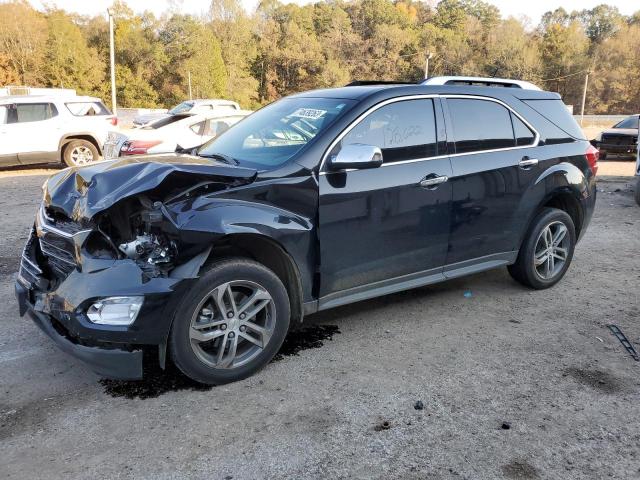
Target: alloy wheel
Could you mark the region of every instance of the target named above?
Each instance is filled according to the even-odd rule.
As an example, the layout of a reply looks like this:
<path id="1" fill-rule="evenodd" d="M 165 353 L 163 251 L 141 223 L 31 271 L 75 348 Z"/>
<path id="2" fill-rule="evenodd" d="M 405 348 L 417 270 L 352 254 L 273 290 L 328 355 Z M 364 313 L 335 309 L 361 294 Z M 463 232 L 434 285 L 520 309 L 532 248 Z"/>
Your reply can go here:
<path id="1" fill-rule="evenodd" d="M 72 160 L 75 165 L 85 165 L 92 162 L 94 158 L 92 151 L 87 147 L 83 145 L 80 145 L 73 148 L 71 152 L 70 156 Z"/>
<path id="2" fill-rule="evenodd" d="M 203 298 L 195 310 L 190 323 L 189 334 L 191 348 L 200 361 L 211 367 L 228 369 L 240 367 L 259 355 L 269 342 L 274 331 L 276 320 L 274 301 L 266 289 L 257 283 L 249 281 L 232 281 L 217 286 Z"/>
<path id="3" fill-rule="evenodd" d="M 540 233 L 536 242 L 534 258 L 534 265 L 537 275 L 544 280 L 550 280 L 563 270 L 568 257 L 570 244 L 570 238 L 568 234 L 568 229 L 565 224 L 559 221 L 554 221 L 545 227 Z"/>

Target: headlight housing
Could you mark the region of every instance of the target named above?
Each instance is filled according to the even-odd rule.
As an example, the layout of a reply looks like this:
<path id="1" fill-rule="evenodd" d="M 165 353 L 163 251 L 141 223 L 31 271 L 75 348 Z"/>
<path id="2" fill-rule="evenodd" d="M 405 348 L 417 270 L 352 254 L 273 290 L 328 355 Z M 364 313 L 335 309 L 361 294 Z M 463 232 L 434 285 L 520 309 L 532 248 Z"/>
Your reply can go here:
<path id="1" fill-rule="evenodd" d="M 144 301 L 144 296 L 122 296 L 120 297 L 110 297 L 98 300 L 91 305 L 87 311 L 87 316 L 91 322 L 95 324 L 121 326 L 129 326 L 135 321 Z"/>

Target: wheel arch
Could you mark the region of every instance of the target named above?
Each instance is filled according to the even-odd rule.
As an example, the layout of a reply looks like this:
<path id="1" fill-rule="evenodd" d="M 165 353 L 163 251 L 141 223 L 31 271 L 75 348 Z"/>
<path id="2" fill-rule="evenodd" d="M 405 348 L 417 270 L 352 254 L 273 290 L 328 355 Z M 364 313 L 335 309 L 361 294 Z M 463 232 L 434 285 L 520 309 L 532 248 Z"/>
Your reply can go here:
<path id="1" fill-rule="evenodd" d="M 568 162 L 561 162 L 545 170 L 537 179 L 527 193 L 521 210 L 525 219 L 516 248 L 520 248 L 526 237 L 537 214 L 545 208 L 557 208 L 566 212 L 572 218 L 576 231 L 576 235 L 578 239 L 588 223 L 589 187 L 589 180 L 579 168 Z"/>
<path id="2" fill-rule="evenodd" d="M 65 147 L 70 143 L 75 140 L 84 140 L 88 141 L 93 144 L 96 148 L 100 156 L 104 155 L 103 154 L 102 148 L 98 141 L 94 135 L 88 132 L 77 132 L 75 133 L 70 133 L 63 135 L 60 141 L 58 150 L 60 159 L 60 161 L 64 161 L 63 158 Z"/>
<path id="3" fill-rule="evenodd" d="M 201 270 L 215 261 L 226 258 L 240 257 L 253 259 L 273 271 L 283 283 L 288 293 L 291 313 L 291 325 L 302 323 L 304 314 L 303 303 L 303 294 L 301 277 L 298 267 L 293 258 L 280 243 L 272 238 L 262 234 L 248 233 L 234 233 L 222 236 L 214 242 L 208 257 L 201 268 Z"/>

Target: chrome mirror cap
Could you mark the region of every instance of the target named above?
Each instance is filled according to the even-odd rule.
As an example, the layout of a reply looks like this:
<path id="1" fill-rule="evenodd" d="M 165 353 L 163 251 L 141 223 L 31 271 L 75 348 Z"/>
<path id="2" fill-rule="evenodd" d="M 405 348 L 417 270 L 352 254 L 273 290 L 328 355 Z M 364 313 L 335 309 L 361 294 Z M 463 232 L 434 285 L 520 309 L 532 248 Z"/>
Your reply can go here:
<path id="1" fill-rule="evenodd" d="M 383 157 L 381 149 L 375 145 L 357 144 L 352 144 L 344 145 L 337 154 L 330 156 L 329 165 L 332 170 L 355 169 L 359 169 L 376 168 L 381 166 L 383 162 Z"/>

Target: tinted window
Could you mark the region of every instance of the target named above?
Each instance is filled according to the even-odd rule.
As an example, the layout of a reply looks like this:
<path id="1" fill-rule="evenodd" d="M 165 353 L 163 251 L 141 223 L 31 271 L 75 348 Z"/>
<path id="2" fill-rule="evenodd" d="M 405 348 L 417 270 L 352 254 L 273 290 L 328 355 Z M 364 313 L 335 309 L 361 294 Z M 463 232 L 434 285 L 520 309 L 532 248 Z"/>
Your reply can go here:
<path id="1" fill-rule="evenodd" d="M 436 155 L 436 134 L 433 101 L 429 99 L 422 100 L 410 100 L 396 102 L 382 107 L 368 115 L 349 132 L 340 142 L 341 146 L 356 143 L 378 146 L 382 149 L 384 163 L 396 162 L 404 160 L 424 158 Z"/>
<path id="2" fill-rule="evenodd" d="M 57 111 L 54 105 L 50 103 L 31 103 L 27 104 L 20 104 L 7 106 L 6 119 L 6 123 L 23 123 L 41 121 L 51 118 L 57 115 Z"/>
<path id="3" fill-rule="evenodd" d="M 516 146 L 509 110 L 496 102 L 472 99 L 448 99 L 447 102 L 452 120 L 456 146 L 456 153 L 462 153 L 510 147 Z"/>
<path id="4" fill-rule="evenodd" d="M 100 102 L 70 102 L 65 104 L 70 113 L 75 116 L 83 116 L 106 115 L 110 115 L 110 111 Z"/>
<path id="5" fill-rule="evenodd" d="M 206 143 L 198 152 L 202 157 L 221 153 L 238 160 L 241 166 L 260 168 L 276 167 L 286 162 L 305 146 L 312 142 L 338 118 L 353 106 L 354 101 L 344 99 L 301 97 L 290 97 L 271 104 L 247 117 L 224 134 Z"/>
<path id="6" fill-rule="evenodd" d="M 549 121 L 569 135 L 574 138 L 581 139 L 586 139 L 581 129 L 567 108 L 561 100 L 524 100 L 522 101 L 539 113 Z"/>
<path id="7" fill-rule="evenodd" d="M 243 117 L 229 117 L 222 120 L 208 120 L 205 125 L 204 131 L 204 135 L 215 137 L 219 136 L 226 131 L 233 125 L 239 121 Z"/>
<path id="8" fill-rule="evenodd" d="M 637 129 L 638 127 L 638 117 L 636 116 L 631 116 L 633 117 L 629 117 L 615 125 L 613 128 L 628 129 Z"/>
<path id="9" fill-rule="evenodd" d="M 532 144 L 535 138 L 535 134 L 515 115 L 511 114 L 516 141 L 516 146 L 524 146 Z"/>

